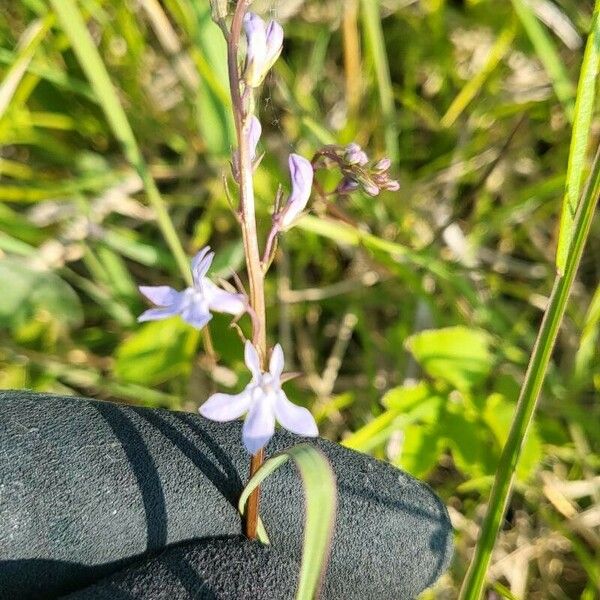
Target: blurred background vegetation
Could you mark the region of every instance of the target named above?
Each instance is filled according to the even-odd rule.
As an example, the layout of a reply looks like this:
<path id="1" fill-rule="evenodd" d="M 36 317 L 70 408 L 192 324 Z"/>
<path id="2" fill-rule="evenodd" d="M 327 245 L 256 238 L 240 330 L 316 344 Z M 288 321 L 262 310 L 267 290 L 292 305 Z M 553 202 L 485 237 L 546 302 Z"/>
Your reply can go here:
<path id="1" fill-rule="evenodd" d="M 592 0 L 256 0 L 253 10 L 283 23 L 287 35 L 283 54 L 266 83 L 259 106 L 266 156 L 257 175 L 258 212 L 264 234 L 278 182 L 288 186 L 287 155 L 292 150 L 310 157 L 322 144 L 360 142 L 373 157 L 391 156 L 401 192 L 314 201 L 312 214 L 285 236 L 267 282 L 270 340 L 283 343 L 289 369 L 304 373 L 288 387 L 291 398 L 312 408 L 324 436 L 389 461 L 428 481 L 448 504 L 458 539 L 453 568 L 425 598 L 453 598 L 464 577 L 529 355 L 553 279 L 559 217 L 564 192 L 576 86 L 593 9 Z M 103 110 L 107 98 L 92 87 L 53 11 L 45 0 L 0 0 L 0 387 L 85 395 L 121 402 L 194 411 L 212 390 L 241 388 L 245 376 L 238 336 L 219 315 L 210 326 L 220 364 L 205 357 L 200 334 L 176 319 L 139 325 L 135 317 L 146 308 L 135 287 L 139 284 L 184 284 L 140 177 Z M 227 278 L 233 269 L 243 274 L 243 255 L 237 225 L 228 208 L 222 185 L 232 143 L 224 45 L 206 0 L 78 0 L 80 8 L 184 248 L 190 256 L 208 242 L 218 251 L 213 274 Z M 534 427 L 518 469 L 518 481 L 490 571 L 491 596 L 542 599 L 598 598 L 600 575 L 600 361 L 597 348 L 600 317 L 600 225 L 596 219 L 564 323 Z M 592 138 L 598 139 L 599 121 L 592 119 Z"/>

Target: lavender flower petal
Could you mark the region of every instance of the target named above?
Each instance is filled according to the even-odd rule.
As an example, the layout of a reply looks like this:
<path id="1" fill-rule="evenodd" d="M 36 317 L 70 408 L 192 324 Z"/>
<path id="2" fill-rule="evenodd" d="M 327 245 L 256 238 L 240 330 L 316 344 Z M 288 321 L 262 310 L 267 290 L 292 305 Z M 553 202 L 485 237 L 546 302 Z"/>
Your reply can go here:
<path id="1" fill-rule="evenodd" d="M 208 304 L 202 293 L 197 291 L 193 288 L 187 288 L 183 293 L 183 298 L 180 307 L 180 314 L 183 320 L 194 327 L 200 329 L 210 321 L 212 316 L 209 310 Z"/>
<path id="2" fill-rule="evenodd" d="M 210 246 L 206 246 L 198 252 L 192 260 L 192 272 L 195 285 L 200 286 L 203 279 L 206 275 L 211 265 L 214 258 L 214 252 L 211 252 Z"/>
<path id="3" fill-rule="evenodd" d="M 220 393 L 212 394 L 199 409 L 200 414 L 206 418 L 219 422 L 224 422 L 236 419 L 242 416 L 249 408 L 251 401 L 251 394 L 245 390 L 238 394 L 234 395 Z"/>
<path id="4" fill-rule="evenodd" d="M 250 87 L 258 87 L 264 76 L 264 69 L 267 53 L 267 39 L 265 22 L 255 13 L 249 12 L 244 16 L 244 22 L 243 24 L 247 39 L 247 46 L 246 61 L 244 73 L 244 79 Z"/>
<path id="5" fill-rule="evenodd" d="M 254 161 L 256 157 L 256 152 L 257 146 L 261 136 L 262 131 L 262 127 L 260 122 L 258 118 L 253 115 L 250 120 L 249 124 L 248 133 L 248 138 L 249 152 L 251 160 Z"/>
<path id="6" fill-rule="evenodd" d="M 275 21 L 270 21 L 266 30 L 266 44 L 265 71 L 265 75 L 271 68 L 279 56 L 282 50 L 284 35 L 283 29 L 280 24 Z"/>
<path id="7" fill-rule="evenodd" d="M 314 418 L 308 409 L 295 405 L 289 400 L 284 392 L 280 390 L 277 396 L 274 406 L 275 417 L 280 424 L 288 430 L 295 434 L 310 437 L 314 437 L 318 435 L 318 429 Z"/>
<path id="8" fill-rule="evenodd" d="M 273 378 L 278 381 L 280 380 L 284 367 L 284 356 L 282 348 L 280 344 L 276 344 L 272 352 L 269 365 L 269 371 Z"/>
<path id="9" fill-rule="evenodd" d="M 214 290 L 210 292 L 208 302 L 209 309 L 213 311 L 237 315 L 241 314 L 247 309 L 248 305 L 246 297 L 244 295 L 226 291 L 219 288 L 210 281 L 211 287 L 214 286 Z"/>
<path id="10" fill-rule="evenodd" d="M 305 208 L 311 193 L 314 174 L 312 164 L 305 158 L 296 154 L 291 154 L 289 158 L 289 166 L 292 183 L 292 191 L 284 208 L 282 214 L 281 223 L 283 227 L 289 227 L 298 216 Z"/>
<path id="11" fill-rule="evenodd" d="M 262 396 L 254 402 L 249 411 L 242 430 L 242 437 L 244 445 L 250 454 L 254 454 L 266 445 L 274 433 L 275 427 L 275 419 L 269 402 L 267 396 Z"/>
<path id="12" fill-rule="evenodd" d="M 260 359 L 257 351 L 253 344 L 248 340 L 246 340 L 244 348 L 244 355 L 245 363 L 255 379 L 259 379 L 262 375 L 262 371 L 260 365 Z"/>
<path id="13" fill-rule="evenodd" d="M 137 319 L 138 322 L 142 322 L 166 319 L 175 316 L 179 314 L 178 306 L 172 306 L 174 307 L 156 308 L 148 309 L 140 315 Z"/>
<path id="14" fill-rule="evenodd" d="M 168 286 L 139 286 L 138 289 L 144 296 L 154 304 L 161 307 L 166 307 L 174 304 L 179 300 L 180 292 Z"/>

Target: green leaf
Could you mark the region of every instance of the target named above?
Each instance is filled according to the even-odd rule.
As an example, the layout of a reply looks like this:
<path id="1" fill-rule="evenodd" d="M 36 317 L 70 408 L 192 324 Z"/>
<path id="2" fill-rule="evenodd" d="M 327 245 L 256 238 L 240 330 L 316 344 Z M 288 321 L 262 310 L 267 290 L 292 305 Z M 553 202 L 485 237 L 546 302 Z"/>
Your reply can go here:
<path id="1" fill-rule="evenodd" d="M 409 425 L 402 430 L 402 441 L 401 452 L 395 464 L 413 475 L 417 477 L 424 477 L 436 466 L 441 450 L 440 437 L 440 433 L 437 426 L 425 423 Z"/>
<path id="2" fill-rule="evenodd" d="M 272 457 L 266 461 L 248 483 L 239 500 L 239 511 L 243 516 L 246 503 L 253 490 L 278 468 L 291 459 L 296 463 L 303 481 L 306 502 L 304 542 L 298 590 L 296 596 L 296 600 L 312 600 L 318 597 L 318 590 L 326 567 L 334 526 L 337 494 L 335 476 L 325 456 L 314 447 L 308 444 L 300 444 Z"/>
<path id="3" fill-rule="evenodd" d="M 34 270 L 24 262 L 12 259 L 0 260 L 0 279 L 3 283 L 2 295 L 0 293 L 0 325 L 5 326 L 16 323 L 19 319 L 30 318 L 40 311 L 48 312 L 53 318 L 71 326 L 80 325 L 83 319 L 82 307 L 79 298 L 72 288 L 58 276 L 51 272 Z"/>
<path id="4" fill-rule="evenodd" d="M 172 318 L 166 320 L 146 323 L 141 326 L 139 330 L 124 341 L 116 350 L 115 375 L 124 381 L 148 385 L 160 383 L 180 375 L 187 375 L 191 369 L 193 357 L 197 347 L 201 333 L 178 318 Z"/>
<path id="5" fill-rule="evenodd" d="M 382 400 L 383 404 L 390 408 L 343 440 L 343 446 L 364 452 L 368 452 L 388 439 L 392 433 L 418 421 L 434 422 L 444 401 L 427 383 L 421 382 L 413 386 L 400 386 L 389 391 Z"/>
<path id="6" fill-rule="evenodd" d="M 515 403 L 509 401 L 500 394 L 493 394 L 486 400 L 486 404 L 482 417 L 494 434 L 500 446 L 503 447 L 506 441 L 515 410 Z M 522 480 L 527 479 L 538 464 L 542 456 L 542 449 L 540 440 L 535 423 L 533 423 L 520 456 L 516 471 L 517 477 Z"/>
<path id="7" fill-rule="evenodd" d="M 428 330 L 417 333 L 406 340 L 406 345 L 420 365 L 431 377 L 444 380 L 459 390 L 467 391 L 483 382 L 490 373 L 492 365 L 492 355 L 490 351 L 491 338 L 485 331 L 460 326 L 435 330 Z"/>
<path id="8" fill-rule="evenodd" d="M 556 261 L 556 265 L 560 272 L 564 269 L 567 251 L 572 235 L 572 228 L 581 190 L 586 153 L 589 144 L 590 128 L 596 99 L 597 81 L 600 64 L 600 1 L 596 0 L 591 29 L 587 42 L 580 73 L 574 112 L 574 117 L 568 162 L 566 187 L 562 210 Z"/>
<path id="9" fill-rule="evenodd" d="M 450 447 L 455 464 L 462 472 L 472 477 L 477 477 L 494 474 L 499 455 L 499 447 L 493 443 L 493 436 L 490 430 L 482 422 L 471 415 L 449 410 L 441 414 L 440 425 L 441 433 L 444 437 L 447 444 Z"/>

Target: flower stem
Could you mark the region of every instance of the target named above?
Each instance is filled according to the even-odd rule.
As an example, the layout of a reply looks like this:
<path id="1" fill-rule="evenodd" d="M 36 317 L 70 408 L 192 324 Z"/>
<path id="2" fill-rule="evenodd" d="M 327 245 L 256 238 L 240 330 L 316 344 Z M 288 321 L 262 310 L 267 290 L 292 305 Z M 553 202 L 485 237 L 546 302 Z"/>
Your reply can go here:
<path id="1" fill-rule="evenodd" d="M 240 178 L 239 176 L 240 192 L 239 211 L 249 284 L 251 306 L 255 316 L 253 320 L 253 342 L 258 351 L 264 369 L 266 365 L 266 323 L 264 289 L 264 277 L 260 257 L 256 225 L 253 179 L 253 169 L 248 140 L 248 123 L 251 92 L 247 87 L 242 96 L 238 57 L 238 50 L 244 15 L 252 0 L 238 0 L 236 6 L 228 39 L 228 64 L 230 87 L 238 147 Z M 245 527 L 246 536 L 255 540 L 257 533 L 260 488 L 257 487 L 248 500 Z M 261 450 L 251 458 L 250 477 L 254 475 L 264 461 L 264 452 Z"/>

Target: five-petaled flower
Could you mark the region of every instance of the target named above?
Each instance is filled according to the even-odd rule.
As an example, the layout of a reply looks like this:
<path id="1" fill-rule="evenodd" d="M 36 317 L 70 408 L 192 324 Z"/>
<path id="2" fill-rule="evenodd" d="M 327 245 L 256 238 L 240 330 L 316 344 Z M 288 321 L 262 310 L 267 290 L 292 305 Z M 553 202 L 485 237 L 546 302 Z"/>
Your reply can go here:
<path id="1" fill-rule="evenodd" d="M 221 393 L 214 394 L 198 409 L 201 415 L 214 421 L 223 422 L 234 420 L 247 413 L 242 432 L 243 442 L 249 453 L 254 454 L 266 445 L 274 433 L 276 421 L 291 432 L 302 436 L 313 437 L 319 435 L 314 418 L 308 410 L 292 403 L 281 388 L 281 378 L 284 366 L 284 355 L 281 347 L 278 343 L 273 349 L 269 365 L 269 371 L 265 373 L 261 369 L 259 356 L 257 351 L 250 341 L 245 342 L 245 362 L 252 375 L 252 379 L 241 393 L 233 395 Z"/>
<path id="2" fill-rule="evenodd" d="M 203 328 L 212 317 L 211 311 L 221 312 L 238 315 L 245 311 L 248 305 L 247 299 L 243 294 L 233 293 L 222 289 L 206 277 L 214 257 L 214 252 L 207 246 L 198 253 L 192 261 L 193 286 L 187 288 L 183 291 L 178 291 L 168 286 L 139 286 L 140 292 L 154 304 L 158 307 L 147 310 L 137 318 L 139 322 L 165 319 L 179 314 L 183 320 L 197 329 Z"/>
<path id="3" fill-rule="evenodd" d="M 284 35 L 282 27 L 275 21 L 270 21 L 268 25 L 256 13 L 248 12 L 244 18 L 244 28 L 247 39 L 247 45 L 246 62 L 243 77 L 248 87 L 255 88 L 259 86 L 281 53 Z"/>

